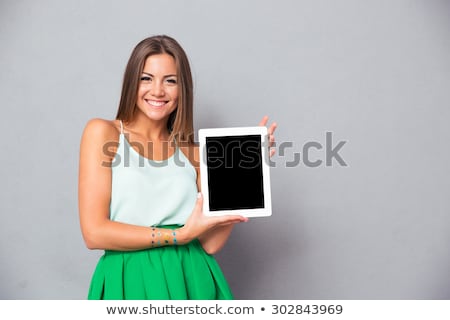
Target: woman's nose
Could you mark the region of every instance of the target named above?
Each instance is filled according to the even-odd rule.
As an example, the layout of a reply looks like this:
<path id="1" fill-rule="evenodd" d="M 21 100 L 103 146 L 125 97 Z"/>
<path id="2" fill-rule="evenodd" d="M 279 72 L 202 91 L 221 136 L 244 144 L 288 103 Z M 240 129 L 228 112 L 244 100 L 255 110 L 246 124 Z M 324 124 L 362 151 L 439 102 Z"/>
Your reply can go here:
<path id="1" fill-rule="evenodd" d="M 151 90 L 151 94 L 155 96 L 163 96 L 164 94 L 164 88 L 163 84 L 159 81 L 155 81 L 152 83 Z"/>

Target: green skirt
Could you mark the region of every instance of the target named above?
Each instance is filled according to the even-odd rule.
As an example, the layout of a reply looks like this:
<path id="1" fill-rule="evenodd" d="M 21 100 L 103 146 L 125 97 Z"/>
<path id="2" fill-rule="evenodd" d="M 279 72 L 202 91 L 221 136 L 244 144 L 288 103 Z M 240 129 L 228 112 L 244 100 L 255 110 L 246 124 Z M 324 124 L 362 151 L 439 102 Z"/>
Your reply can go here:
<path id="1" fill-rule="evenodd" d="M 88 300 L 185 300 L 189 299 L 196 300 L 219 300 L 223 299 L 232 300 L 233 296 L 226 280 L 215 258 L 204 251 L 197 239 L 188 244 L 176 246 L 169 246 L 144 250 L 127 252 L 119 251 L 106 251 L 99 261 L 92 277 L 88 296 Z"/>

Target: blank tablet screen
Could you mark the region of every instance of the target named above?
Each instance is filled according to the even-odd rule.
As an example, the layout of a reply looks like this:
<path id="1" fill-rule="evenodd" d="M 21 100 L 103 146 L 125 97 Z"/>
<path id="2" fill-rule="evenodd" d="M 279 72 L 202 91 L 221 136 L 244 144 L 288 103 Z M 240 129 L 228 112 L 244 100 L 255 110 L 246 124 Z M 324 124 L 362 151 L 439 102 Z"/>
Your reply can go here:
<path id="1" fill-rule="evenodd" d="M 208 176 L 209 208 L 210 211 L 264 208 L 264 191 L 261 146 L 261 137 L 260 135 L 230 136 L 206 137 L 206 160 Z"/>

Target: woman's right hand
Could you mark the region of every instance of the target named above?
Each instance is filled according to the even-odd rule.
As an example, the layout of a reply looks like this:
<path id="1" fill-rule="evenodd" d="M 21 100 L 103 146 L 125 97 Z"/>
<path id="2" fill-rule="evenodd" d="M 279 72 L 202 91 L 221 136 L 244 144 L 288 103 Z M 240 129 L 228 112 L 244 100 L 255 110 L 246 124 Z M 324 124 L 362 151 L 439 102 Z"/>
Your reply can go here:
<path id="1" fill-rule="evenodd" d="M 199 237 L 203 234 L 219 226 L 225 226 L 248 221 L 249 218 L 238 215 L 212 216 L 205 216 L 203 213 L 203 198 L 201 193 L 199 193 L 197 199 L 194 209 L 184 226 L 178 229 L 178 233 L 179 243 L 187 243 Z"/>

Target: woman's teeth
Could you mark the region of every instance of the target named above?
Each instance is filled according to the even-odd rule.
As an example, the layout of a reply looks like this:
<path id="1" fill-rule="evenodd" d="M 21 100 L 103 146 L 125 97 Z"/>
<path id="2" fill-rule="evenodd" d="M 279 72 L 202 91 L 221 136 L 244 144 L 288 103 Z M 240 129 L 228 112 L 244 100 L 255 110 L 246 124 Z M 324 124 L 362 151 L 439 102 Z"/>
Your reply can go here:
<path id="1" fill-rule="evenodd" d="M 160 107 L 164 105 L 165 104 L 167 103 L 164 101 L 159 101 L 147 100 L 147 103 L 151 105 L 152 106 L 156 107 Z"/>

